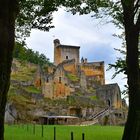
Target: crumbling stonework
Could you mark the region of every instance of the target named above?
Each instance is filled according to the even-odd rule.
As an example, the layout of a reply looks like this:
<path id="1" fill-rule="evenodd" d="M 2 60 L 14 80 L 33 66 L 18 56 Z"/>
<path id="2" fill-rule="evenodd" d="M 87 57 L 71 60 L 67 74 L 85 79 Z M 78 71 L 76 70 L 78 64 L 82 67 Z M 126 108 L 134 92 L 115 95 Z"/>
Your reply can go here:
<path id="1" fill-rule="evenodd" d="M 119 84 L 106 84 L 108 85 L 99 86 L 101 87 L 97 89 L 96 92 L 97 97 L 104 101 L 108 106 L 109 107 L 116 109 L 116 108 L 120 109 L 118 108 L 122 108 L 122 101 L 120 93 L 120 89 L 118 85 Z"/>
<path id="2" fill-rule="evenodd" d="M 127 111 L 123 109 L 127 107 L 125 101 L 121 99 L 121 95 L 120 90 L 118 84 L 105 84 L 105 80 L 104 63 L 103 61 L 99 62 L 88 62 L 87 58 L 82 58 L 80 63 L 79 60 L 79 53 L 80 47 L 74 46 L 65 45 L 61 45 L 59 40 L 57 38 L 54 42 L 54 66 L 48 66 L 44 69 L 39 78 L 39 71 L 38 73 L 36 82 L 35 86 L 41 86 L 42 90 L 42 94 L 47 98 L 53 99 L 53 101 L 63 99 L 67 101 L 71 106 L 64 106 L 48 109 L 49 110 L 47 115 L 74 115 L 86 120 L 93 118 L 96 115 L 103 111 L 107 112 L 109 114 L 103 114 L 98 120 L 100 124 L 122 124 L 125 122 Z M 82 103 L 82 107 L 80 106 Z M 121 122 L 123 119 L 123 123 Z"/>
<path id="3" fill-rule="evenodd" d="M 104 62 L 93 62 L 89 63 L 86 58 L 84 60 L 82 57 L 81 62 L 80 64 L 79 59 L 79 51 L 80 47 L 78 46 L 61 45 L 59 40 L 55 38 L 54 43 L 54 62 L 55 68 L 53 72 L 48 72 L 46 75 L 45 82 L 42 89 L 44 96 L 50 98 L 57 98 L 66 97 L 71 94 L 78 91 L 78 87 L 80 89 L 88 90 L 93 84 L 97 84 L 101 85 L 105 84 L 104 64 Z"/>
<path id="4" fill-rule="evenodd" d="M 52 115 L 61 116 L 73 116 L 78 117 L 78 121 L 76 120 L 70 120 L 66 122 L 62 123 L 63 124 L 90 125 L 96 122 L 100 124 L 107 125 L 124 125 L 127 115 L 127 106 L 124 100 L 121 99 L 119 86 L 117 84 L 113 84 L 105 85 L 104 76 L 104 62 L 94 62 L 90 63 L 84 59 L 79 63 L 76 62 L 75 59 L 69 59 L 65 60 L 57 65 L 46 66 L 42 68 L 28 63 L 23 65 L 18 61 L 16 59 L 12 67 L 12 76 L 10 94 L 8 103 L 6 107 L 5 118 L 5 123 L 26 122 L 33 122 L 39 123 L 39 117 L 42 116 L 54 116 Z"/>

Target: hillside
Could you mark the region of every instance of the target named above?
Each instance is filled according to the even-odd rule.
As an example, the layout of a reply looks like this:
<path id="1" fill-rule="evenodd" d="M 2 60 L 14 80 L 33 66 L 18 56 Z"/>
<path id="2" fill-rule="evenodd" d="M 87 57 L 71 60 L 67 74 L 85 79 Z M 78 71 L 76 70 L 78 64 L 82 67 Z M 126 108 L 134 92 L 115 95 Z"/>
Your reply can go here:
<path id="1" fill-rule="evenodd" d="M 105 78 L 104 61 L 96 62 L 88 62 L 87 58 L 82 58 L 80 63 L 79 57 L 80 47 L 78 46 L 62 45 L 57 38 L 54 42 L 54 64 L 50 63 L 48 59 L 44 55 L 27 48 L 22 45 L 17 43 L 14 53 L 14 58 L 12 66 L 11 80 L 11 84 L 8 96 L 8 102 L 6 107 L 5 122 L 8 123 L 20 122 L 43 123 L 51 123 L 57 124 L 59 120 L 63 120 L 63 124 L 70 123 L 76 124 L 81 123 L 85 125 L 90 124 L 97 122 L 101 124 L 124 124 L 127 114 L 127 107 L 125 101 L 121 99 L 121 94 L 120 89 L 117 83 L 105 84 Z M 76 117 L 79 120 L 75 120 L 72 116 Z M 69 122 L 67 122 L 70 118 L 73 119 Z"/>

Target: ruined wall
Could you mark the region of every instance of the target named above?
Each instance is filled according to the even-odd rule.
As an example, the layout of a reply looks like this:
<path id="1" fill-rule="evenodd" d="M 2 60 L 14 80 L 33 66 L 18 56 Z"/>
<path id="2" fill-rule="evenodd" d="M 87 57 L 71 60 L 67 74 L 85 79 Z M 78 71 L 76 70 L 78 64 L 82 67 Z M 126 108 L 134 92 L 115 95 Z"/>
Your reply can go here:
<path id="1" fill-rule="evenodd" d="M 91 77 L 89 78 L 94 77 L 92 78 L 93 80 L 94 81 L 100 82 L 101 85 L 105 84 L 105 80 L 104 67 L 104 62 L 95 62 L 91 63 L 81 63 L 81 71 L 83 71 L 87 77 Z"/>
<path id="2" fill-rule="evenodd" d="M 53 77 L 51 83 L 50 81 L 50 77 L 48 83 L 45 83 L 45 88 L 44 92 L 46 97 L 52 98 L 65 97 L 71 94 L 76 91 L 77 86 L 78 87 L 84 90 L 88 90 L 88 88 L 93 87 L 93 84 L 98 82 L 99 86 L 100 85 L 104 84 L 104 71 L 103 62 L 95 63 L 77 64 L 76 65 L 75 59 L 71 59 L 73 60 L 66 60 L 56 66 L 55 71 L 56 72 L 52 73 Z"/>
<path id="3" fill-rule="evenodd" d="M 96 90 L 96 94 L 98 98 L 102 100 L 110 107 L 116 109 L 122 108 L 122 102 L 120 89 L 118 85 L 119 84 L 110 84 L 106 85 L 103 85 L 99 88 Z"/>
<path id="4" fill-rule="evenodd" d="M 54 98 L 65 97 L 69 95 L 70 95 L 71 91 L 71 89 L 68 85 L 68 80 L 67 80 L 65 71 L 63 67 L 63 65 L 59 65 L 56 70 L 53 74 L 49 76 L 49 74 L 46 80 L 44 85 L 43 92 L 44 96 L 50 98 Z"/>
<path id="5" fill-rule="evenodd" d="M 54 65 L 57 65 L 62 62 L 61 53 L 61 48 L 59 47 L 55 47 L 54 50 Z"/>
<path id="6" fill-rule="evenodd" d="M 75 59 L 71 59 L 73 60 L 68 60 L 63 63 L 63 66 L 64 70 L 73 74 L 77 74 L 77 69 L 75 61 Z"/>
<path id="7" fill-rule="evenodd" d="M 81 71 L 80 76 L 80 85 L 82 89 L 86 90 L 87 88 L 87 79 L 85 73 Z"/>

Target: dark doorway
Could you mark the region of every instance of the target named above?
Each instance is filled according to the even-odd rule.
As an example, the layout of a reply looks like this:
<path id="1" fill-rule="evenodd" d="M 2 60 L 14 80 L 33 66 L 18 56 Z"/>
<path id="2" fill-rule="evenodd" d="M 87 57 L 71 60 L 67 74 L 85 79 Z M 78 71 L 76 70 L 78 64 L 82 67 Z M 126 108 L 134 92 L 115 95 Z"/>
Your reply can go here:
<path id="1" fill-rule="evenodd" d="M 61 77 L 59 77 L 59 83 L 61 83 Z"/>
<path id="2" fill-rule="evenodd" d="M 109 99 L 107 100 L 107 104 L 110 108 L 111 104 L 111 103 Z"/>
<path id="3" fill-rule="evenodd" d="M 68 59 L 68 56 L 66 56 L 66 59 Z"/>

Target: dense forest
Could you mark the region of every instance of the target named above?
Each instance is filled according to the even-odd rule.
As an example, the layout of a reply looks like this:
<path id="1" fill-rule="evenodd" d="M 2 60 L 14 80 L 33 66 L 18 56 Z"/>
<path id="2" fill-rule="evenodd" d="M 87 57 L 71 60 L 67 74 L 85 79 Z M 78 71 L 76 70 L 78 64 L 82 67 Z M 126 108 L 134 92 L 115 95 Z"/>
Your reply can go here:
<path id="1" fill-rule="evenodd" d="M 43 54 L 41 54 L 37 51 L 33 51 L 33 50 L 26 47 L 26 45 L 18 42 L 17 43 L 16 41 L 14 50 L 13 55 L 13 57 L 21 61 L 26 61 L 32 63 L 37 64 L 41 66 L 43 66 L 45 64 L 51 64 L 51 63 L 47 57 Z"/>

